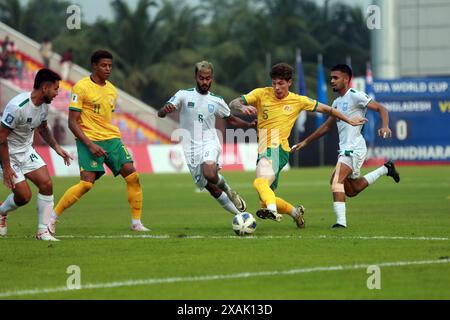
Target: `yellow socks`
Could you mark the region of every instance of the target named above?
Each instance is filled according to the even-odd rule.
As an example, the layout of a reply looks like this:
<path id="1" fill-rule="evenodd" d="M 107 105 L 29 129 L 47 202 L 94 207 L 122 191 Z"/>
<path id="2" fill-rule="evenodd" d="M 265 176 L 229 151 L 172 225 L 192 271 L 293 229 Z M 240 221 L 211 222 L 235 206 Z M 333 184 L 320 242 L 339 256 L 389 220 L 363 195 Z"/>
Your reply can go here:
<path id="1" fill-rule="evenodd" d="M 278 212 L 282 214 L 290 214 L 293 212 L 294 208 L 294 206 L 283 199 L 278 197 L 276 199 L 276 204 Z"/>
<path id="2" fill-rule="evenodd" d="M 140 220 L 141 216 L 142 208 L 142 200 L 143 198 L 142 191 L 139 180 L 138 174 L 136 172 L 131 174 L 125 178 L 127 188 L 128 198 L 131 207 L 131 211 L 132 219 Z M 54 209 L 55 213 L 59 216 L 63 213 L 62 212 L 71 207 L 75 203 L 86 193 L 93 187 L 93 183 L 82 181 L 81 180 L 78 184 L 73 186 L 67 190 Z"/>
<path id="3" fill-rule="evenodd" d="M 266 179 L 262 178 L 258 178 L 256 179 L 255 179 L 253 184 L 257 191 L 261 200 L 265 205 L 268 208 L 272 210 L 272 208 L 271 207 L 276 205 L 276 197 L 274 192 L 270 187 L 269 181 Z"/>
<path id="4" fill-rule="evenodd" d="M 84 181 L 80 181 L 78 184 L 73 186 L 67 190 L 54 209 L 54 211 L 59 217 L 62 213 L 62 212 L 71 207 L 75 203 L 86 193 L 93 187 L 92 183 Z"/>
<path id="5" fill-rule="evenodd" d="M 143 194 L 139 180 L 138 172 L 134 172 L 125 178 L 127 188 L 128 198 L 131 207 L 131 211 L 132 219 L 136 220 L 140 220 L 142 211 Z"/>
<path id="6" fill-rule="evenodd" d="M 291 215 L 295 208 L 293 205 L 281 198 L 277 197 L 276 198 L 276 202 L 277 212 L 283 214 L 287 214 Z M 266 204 L 262 201 L 260 201 L 261 207 L 262 208 L 267 208 Z"/>

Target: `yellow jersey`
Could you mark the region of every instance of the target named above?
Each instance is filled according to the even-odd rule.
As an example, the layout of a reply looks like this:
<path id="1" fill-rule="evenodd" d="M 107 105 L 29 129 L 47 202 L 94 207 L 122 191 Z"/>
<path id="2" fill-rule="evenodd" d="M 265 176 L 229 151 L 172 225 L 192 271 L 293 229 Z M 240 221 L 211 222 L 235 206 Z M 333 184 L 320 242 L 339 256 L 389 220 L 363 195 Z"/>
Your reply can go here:
<path id="1" fill-rule="evenodd" d="M 102 141 L 121 137 L 120 129 L 112 124 L 112 114 L 114 111 L 118 95 L 115 87 L 109 81 L 103 86 L 98 85 L 89 77 L 85 77 L 76 83 L 72 90 L 71 99 L 69 109 L 74 111 L 81 112 L 80 121 L 81 128 L 86 136 L 93 141 Z"/>
<path id="2" fill-rule="evenodd" d="M 289 152 L 290 148 L 288 140 L 292 129 L 300 112 L 304 110 L 309 111 L 316 111 L 318 104 L 316 100 L 290 92 L 284 99 L 278 99 L 275 95 L 274 90 L 270 86 L 265 88 L 259 88 L 254 90 L 248 94 L 241 96 L 245 104 L 254 106 L 257 110 L 258 132 L 258 153 L 263 153 L 268 148 L 276 148 L 281 145 L 282 149 Z"/>

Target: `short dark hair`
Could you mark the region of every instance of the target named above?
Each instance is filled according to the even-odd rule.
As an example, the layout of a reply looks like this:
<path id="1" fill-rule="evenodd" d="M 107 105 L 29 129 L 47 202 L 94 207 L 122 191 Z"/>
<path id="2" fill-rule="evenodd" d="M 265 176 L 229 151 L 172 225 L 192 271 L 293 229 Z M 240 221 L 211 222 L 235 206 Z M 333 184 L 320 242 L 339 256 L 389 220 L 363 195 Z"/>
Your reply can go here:
<path id="1" fill-rule="evenodd" d="M 40 89 L 43 84 L 47 82 L 49 82 L 53 83 L 61 80 L 61 78 L 58 74 L 53 71 L 49 69 L 43 68 L 38 71 L 36 75 L 34 80 L 34 84 L 33 88 L 36 90 Z"/>
<path id="2" fill-rule="evenodd" d="M 332 71 L 339 71 L 348 75 L 350 80 L 351 78 L 352 80 L 353 74 L 351 67 L 346 64 L 338 64 L 334 66 L 333 66 L 331 70 Z"/>
<path id="3" fill-rule="evenodd" d="M 293 67 L 286 63 L 278 63 L 273 66 L 271 70 L 270 75 L 271 79 L 283 79 L 287 81 L 291 80 L 293 76 Z"/>
<path id="4" fill-rule="evenodd" d="M 98 50 L 93 53 L 91 57 L 91 64 L 97 63 L 102 59 L 113 59 L 113 57 L 111 53 L 105 50 Z"/>

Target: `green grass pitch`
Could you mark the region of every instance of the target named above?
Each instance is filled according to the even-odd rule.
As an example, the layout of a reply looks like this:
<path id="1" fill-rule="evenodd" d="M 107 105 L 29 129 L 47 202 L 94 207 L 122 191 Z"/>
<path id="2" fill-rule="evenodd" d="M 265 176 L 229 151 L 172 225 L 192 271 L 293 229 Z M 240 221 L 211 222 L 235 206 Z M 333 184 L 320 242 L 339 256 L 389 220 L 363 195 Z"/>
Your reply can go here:
<path id="1" fill-rule="evenodd" d="M 450 299 L 450 166 L 430 167 L 399 167 L 402 181 L 397 185 L 390 177 L 383 177 L 357 197 L 347 200 L 348 229 L 334 230 L 329 228 L 335 221 L 328 182 L 332 168 L 305 168 L 283 172 L 277 194 L 294 204 L 301 203 L 306 207 L 306 229 L 299 230 L 288 215 L 280 223 L 257 219 L 258 225 L 253 237 L 235 237 L 231 227 L 232 215 L 226 212 L 206 193 L 197 193 L 190 175 L 141 175 L 144 194 L 144 211 L 142 221 L 153 230 L 145 236 L 129 231 L 130 215 L 123 179 L 107 176 L 98 181 L 93 190 L 63 215 L 57 227 L 57 235 L 62 241 L 55 244 L 33 240 L 37 222 L 35 187 L 32 203 L 9 215 L 8 237 L 0 239 L 0 299 L 281 299 Z M 250 212 L 255 213 L 260 204 L 252 184 L 254 173 L 225 172 L 225 178 L 246 199 Z M 67 267 L 77 265 L 81 271 L 81 290 L 66 290 Z M 67 188 L 77 182 L 78 178 L 54 178 L 55 200 L 59 199 Z M 379 265 L 381 289 L 368 289 L 367 283 L 372 274 L 367 272 L 367 265 Z M 0 197 L 4 199 L 9 192 L 3 186 Z"/>

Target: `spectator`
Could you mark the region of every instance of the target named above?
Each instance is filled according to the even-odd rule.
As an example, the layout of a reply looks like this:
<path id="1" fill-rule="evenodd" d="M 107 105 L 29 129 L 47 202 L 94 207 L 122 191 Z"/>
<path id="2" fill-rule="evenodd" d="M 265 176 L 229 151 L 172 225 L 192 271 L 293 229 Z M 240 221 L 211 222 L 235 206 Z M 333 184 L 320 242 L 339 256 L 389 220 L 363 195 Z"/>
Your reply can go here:
<path id="1" fill-rule="evenodd" d="M 144 132 L 141 127 L 137 127 L 136 134 L 136 136 L 138 143 L 142 143 L 143 144 L 147 142 L 147 139 L 144 133 Z"/>
<path id="2" fill-rule="evenodd" d="M 15 45 L 14 41 L 9 41 L 7 45 L 6 46 L 6 51 L 11 55 L 16 53 L 17 49 Z"/>
<path id="3" fill-rule="evenodd" d="M 72 53 L 72 49 L 70 48 L 63 53 L 60 63 L 61 63 L 61 72 L 62 80 L 66 82 L 69 77 L 71 67 L 73 58 Z"/>
<path id="4" fill-rule="evenodd" d="M 120 118 L 118 124 L 118 126 L 121 132 L 125 132 L 126 128 L 127 130 L 127 125 L 126 121 L 122 118 Z"/>
<path id="5" fill-rule="evenodd" d="M 2 43 L 1 48 L 1 52 L 5 52 L 7 51 L 7 47 L 9 43 L 10 42 L 9 37 L 7 34 L 6 36 Z"/>
<path id="6" fill-rule="evenodd" d="M 8 52 L 9 37 L 7 35 L 1 44 L 0 49 L 0 77 L 4 78 L 8 78 L 9 77 L 8 58 L 9 53 Z"/>
<path id="7" fill-rule="evenodd" d="M 45 37 L 41 45 L 40 49 L 40 53 L 43 60 L 43 63 L 45 68 L 49 68 L 50 62 L 50 60 L 53 54 L 52 46 L 52 42 L 50 41 L 48 37 Z"/>
<path id="8" fill-rule="evenodd" d="M 22 56 L 21 55 L 17 55 L 16 64 L 15 62 L 16 68 L 16 75 L 21 84 L 22 83 L 23 77 L 23 69 L 24 65 Z"/>
<path id="9" fill-rule="evenodd" d="M 65 138 L 66 134 L 65 129 L 61 124 L 60 118 L 55 118 L 54 123 L 52 129 L 53 135 L 55 139 L 59 145 L 64 145 L 65 141 Z"/>

